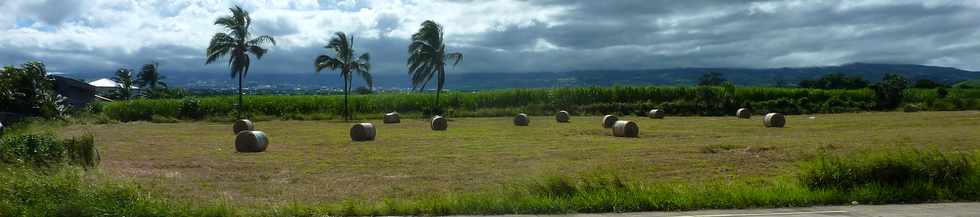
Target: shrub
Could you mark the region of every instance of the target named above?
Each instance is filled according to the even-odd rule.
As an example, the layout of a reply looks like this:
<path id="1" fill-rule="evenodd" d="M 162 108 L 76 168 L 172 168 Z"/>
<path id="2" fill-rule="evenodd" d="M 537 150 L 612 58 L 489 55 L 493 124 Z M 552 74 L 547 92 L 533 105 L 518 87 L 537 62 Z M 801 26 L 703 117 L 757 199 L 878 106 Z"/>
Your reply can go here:
<path id="1" fill-rule="evenodd" d="M 80 137 L 75 137 L 63 141 L 64 145 L 66 148 L 70 162 L 85 168 L 92 168 L 98 165 L 100 161 L 100 156 L 94 142 L 94 136 L 90 134 L 87 134 Z"/>
<path id="2" fill-rule="evenodd" d="M 5 112 L 10 112 L 49 118 L 54 118 L 63 117 L 66 113 L 69 107 L 63 105 L 64 97 L 57 95 L 54 89 L 54 78 L 48 75 L 44 64 L 40 62 L 28 62 L 19 67 L 7 66 L 0 70 L 0 107 Z"/>
<path id="3" fill-rule="evenodd" d="M 192 97 L 188 97 L 181 100 L 180 108 L 178 106 L 178 117 L 183 118 L 197 120 L 201 119 L 206 115 L 200 104 L 200 100 Z"/>

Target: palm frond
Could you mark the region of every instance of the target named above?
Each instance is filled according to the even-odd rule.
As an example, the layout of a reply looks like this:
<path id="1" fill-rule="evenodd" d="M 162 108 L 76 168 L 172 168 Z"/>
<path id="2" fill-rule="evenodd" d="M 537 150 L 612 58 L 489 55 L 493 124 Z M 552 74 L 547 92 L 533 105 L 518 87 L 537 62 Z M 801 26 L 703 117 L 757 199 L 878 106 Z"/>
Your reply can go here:
<path id="1" fill-rule="evenodd" d="M 236 40 L 227 34 L 223 33 L 216 33 L 212 38 L 209 46 L 206 51 L 207 60 L 205 64 L 209 64 L 215 61 L 219 58 L 224 56 L 228 54 L 231 49 L 235 47 Z"/>
<path id="2" fill-rule="evenodd" d="M 453 67 L 454 67 L 461 61 L 462 57 L 462 53 L 456 52 L 452 53 L 450 53 L 446 55 L 446 59 L 453 60 Z"/>
<path id="3" fill-rule="evenodd" d="M 336 69 L 340 67 L 341 63 L 336 59 L 326 55 L 321 55 L 314 59 L 314 66 L 316 70 L 316 73 L 318 73 L 324 69 Z"/>
<path id="4" fill-rule="evenodd" d="M 265 44 L 266 43 L 271 43 L 275 47 L 276 43 L 273 37 L 267 35 L 263 35 L 258 37 L 257 37 L 248 41 L 247 44 L 250 46 L 261 46 Z"/>
<path id="5" fill-rule="evenodd" d="M 254 54 L 256 57 L 256 59 L 261 59 L 267 51 L 268 50 L 261 47 L 253 45 L 248 47 L 248 52 Z"/>

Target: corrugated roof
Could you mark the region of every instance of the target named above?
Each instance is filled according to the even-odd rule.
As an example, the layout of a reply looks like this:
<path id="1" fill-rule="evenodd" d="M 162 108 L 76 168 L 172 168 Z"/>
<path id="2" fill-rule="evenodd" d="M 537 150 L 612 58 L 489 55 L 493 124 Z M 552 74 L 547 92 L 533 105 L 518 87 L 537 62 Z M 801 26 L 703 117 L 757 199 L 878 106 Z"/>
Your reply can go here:
<path id="1" fill-rule="evenodd" d="M 122 86 L 118 83 L 110 79 L 106 78 L 103 78 L 98 80 L 90 82 L 87 84 L 97 87 L 120 87 Z M 137 87 L 132 85 L 131 89 L 140 89 Z"/>
<path id="2" fill-rule="evenodd" d="M 121 85 L 114 81 L 110 79 L 104 78 L 87 83 L 89 84 L 96 87 L 120 87 Z"/>

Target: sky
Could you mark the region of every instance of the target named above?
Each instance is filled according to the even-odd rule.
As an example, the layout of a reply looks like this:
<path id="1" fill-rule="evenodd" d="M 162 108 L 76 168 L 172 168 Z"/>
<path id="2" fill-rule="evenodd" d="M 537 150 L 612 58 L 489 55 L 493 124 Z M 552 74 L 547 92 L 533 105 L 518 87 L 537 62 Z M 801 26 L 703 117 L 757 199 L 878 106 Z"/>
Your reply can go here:
<path id="1" fill-rule="evenodd" d="M 263 1 L 193 0 L 4 0 L 0 4 L 0 64 L 13 65 L 32 60 L 44 61 L 49 71 L 69 73 L 109 73 L 119 68 L 139 68 L 142 64 L 157 62 L 163 72 L 229 73 L 226 62 L 204 65 L 205 51 L 211 36 L 225 30 L 213 24 L 215 18 L 231 14 L 228 8 L 237 4 L 249 11 L 253 20 L 253 35 L 271 35 L 277 42 L 262 59 L 252 61 L 251 73 L 314 73 L 313 58 L 321 54 L 334 54 L 323 48 L 334 32 L 346 32 L 355 37 L 355 51 L 371 53 L 374 74 L 406 73 L 407 48 L 411 34 L 417 31 L 424 20 L 432 20 L 443 25 L 448 51 L 463 53 L 463 61 L 449 73 L 493 72 L 553 72 L 600 69 L 641 69 L 687 67 L 744 67 L 753 68 L 837 65 L 855 62 L 926 64 L 980 71 L 980 1 L 905 0 L 722 1 L 676 0 L 456 0 L 452 1 L 374 0 L 269 0 Z"/>

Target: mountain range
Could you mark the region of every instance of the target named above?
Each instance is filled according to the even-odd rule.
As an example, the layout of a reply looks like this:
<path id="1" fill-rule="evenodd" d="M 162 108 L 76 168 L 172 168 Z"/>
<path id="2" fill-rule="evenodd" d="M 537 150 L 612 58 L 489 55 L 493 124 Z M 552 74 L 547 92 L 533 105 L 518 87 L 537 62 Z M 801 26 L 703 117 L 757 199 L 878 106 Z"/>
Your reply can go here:
<path id="1" fill-rule="evenodd" d="M 948 67 L 907 64 L 851 63 L 835 66 L 766 68 L 682 68 L 619 70 L 587 70 L 559 72 L 494 73 L 490 72 L 468 73 L 447 73 L 446 89 L 463 90 L 473 90 L 513 88 L 628 85 L 694 85 L 702 75 L 709 72 L 720 72 L 723 77 L 739 86 L 771 86 L 781 83 L 792 86 L 804 79 L 814 79 L 829 73 L 841 73 L 849 75 L 859 75 L 872 82 L 880 80 L 886 73 L 898 73 L 910 79 L 928 79 L 947 84 L 952 84 L 960 81 L 980 78 L 980 72 L 971 71 Z M 277 74 L 264 74 L 260 72 L 251 72 L 246 79 L 248 87 L 258 89 L 307 90 L 340 88 L 342 84 L 338 73 L 325 72 L 318 75 L 311 73 Z M 236 87 L 238 81 L 223 73 L 167 73 L 165 70 L 161 72 L 167 77 L 166 82 L 172 86 L 194 89 L 230 89 Z M 384 89 L 399 89 L 412 88 L 407 74 L 399 73 L 393 74 L 376 74 L 374 87 Z M 89 81 L 111 76 L 111 73 L 97 73 L 69 74 L 67 76 Z M 355 87 L 365 85 L 359 78 L 355 78 Z M 425 88 L 435 88 L 433 82 Z"/>

